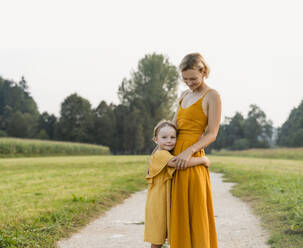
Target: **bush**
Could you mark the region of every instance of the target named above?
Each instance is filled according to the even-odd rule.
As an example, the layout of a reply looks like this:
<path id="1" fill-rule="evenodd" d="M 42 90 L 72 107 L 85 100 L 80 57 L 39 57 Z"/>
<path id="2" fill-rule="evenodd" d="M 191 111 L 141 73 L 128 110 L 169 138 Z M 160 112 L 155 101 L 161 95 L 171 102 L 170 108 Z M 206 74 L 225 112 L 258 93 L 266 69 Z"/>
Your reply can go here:
<path id="1" fill-rule="evenodd" d="M 0 137 L 7 137 L 7 133 L 5 131 L 1 130 L 0 131 Z"/>
<path id="2" fill-rule="evenodd" d="M 235 140 L 235 141 L 232 147 L 230 148 L 233 150 L 245 150 L 249 148 L 249 140 L 248 140 L 244 138 L 240 139 Z"/>
<path id="3" fill-rule="evenodd" d="M 49 140 L 49 137 L 47 133 L 43 128 L 41 131 L 40 129 L 40 131 L 35 137 L 35 139 L 48 140 Z"/>

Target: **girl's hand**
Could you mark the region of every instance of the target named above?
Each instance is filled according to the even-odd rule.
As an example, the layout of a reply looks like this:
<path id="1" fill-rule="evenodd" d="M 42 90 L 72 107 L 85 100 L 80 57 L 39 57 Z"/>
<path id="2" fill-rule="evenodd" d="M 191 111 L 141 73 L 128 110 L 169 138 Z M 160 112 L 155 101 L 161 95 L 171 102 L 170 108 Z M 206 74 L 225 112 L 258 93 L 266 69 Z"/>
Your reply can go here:
<path id="1" fill-rule="evenodd" d="M 192 154 L 191 150 L 185 149 L 187 150 L 185 150 L 177 156 L 171 160 L 176 164 L 176 169 L 178 170 L 182 170 L 187 168 L 188 161 L 189 161 L 192 156 Z"/>
<path id="2" fill-rule="evenodd" d="M 173 163 L 174 158 L 173 158 L 169 160 L 167 164 L 168 167 L 172 167 L 176 168 L 176 165 L 174 161 Z"/>

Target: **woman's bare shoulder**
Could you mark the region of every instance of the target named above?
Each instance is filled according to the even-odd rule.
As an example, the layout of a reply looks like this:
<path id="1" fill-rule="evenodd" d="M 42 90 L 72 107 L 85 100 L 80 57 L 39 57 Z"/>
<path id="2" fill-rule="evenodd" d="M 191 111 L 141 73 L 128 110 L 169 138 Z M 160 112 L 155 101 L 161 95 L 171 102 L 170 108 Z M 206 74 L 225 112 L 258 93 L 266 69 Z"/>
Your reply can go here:
<path id="1" fill-rule="evenodd" d="M 217 101 L 221 99 L 219 98 L 221 98 L 219 93 L 218 91 L 214 89 L 210 89 L 209 93 L 207 95 L 208 100 L 213 101 Z"/>
<path id="2" fill-rule="evenodd" d="M 190 90 L 188 89 L 186 90 L 184 90 L 181 94 L 179 99 L 183 98 L 184 96 L 190 92 Z"/>
<path id="3" fill-rule="evenodd" d="M 209 107 L 211 107 L 216 108 L 221 106 L 221 98 L 219 92 L 217 90 L 210 88 L 208 93 L 206 95 L 202 102 L 202 107 L 204 112 L 208 114 L 207 115 L 208 117 Z"/>

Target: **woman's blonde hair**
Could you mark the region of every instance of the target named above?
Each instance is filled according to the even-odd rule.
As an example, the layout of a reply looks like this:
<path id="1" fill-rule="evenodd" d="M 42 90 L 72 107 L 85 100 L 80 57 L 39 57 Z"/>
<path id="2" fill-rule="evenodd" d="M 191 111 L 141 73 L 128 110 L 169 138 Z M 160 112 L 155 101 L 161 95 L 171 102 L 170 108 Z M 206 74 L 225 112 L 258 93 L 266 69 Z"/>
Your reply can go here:
<path id="1" fill-rule="evenodd" d="M 182 60 L 179 66 L 179 68 L 181 72 L 189 69 L 198 70 L 202 73 L 203 71 L 204 73 L 205 78 L 208 78 L 210 71 L 210 69 L 202 55 L 199 53 L 189 53 L 191 54 L 187 54 Z"/>
<path id="2" fill-rule="evenodd" d="M 160 129 L 166 126 L 169 126 L 175 129 L 177 134 L 177 128 L 175 124 L 176 123 L 171 122 L 173 121 L 166 120 L 162 120 L 155 126 L 153 134 L 154 139 L 156 136 L 157 138 L 158 132 L 159 134 Z"/>

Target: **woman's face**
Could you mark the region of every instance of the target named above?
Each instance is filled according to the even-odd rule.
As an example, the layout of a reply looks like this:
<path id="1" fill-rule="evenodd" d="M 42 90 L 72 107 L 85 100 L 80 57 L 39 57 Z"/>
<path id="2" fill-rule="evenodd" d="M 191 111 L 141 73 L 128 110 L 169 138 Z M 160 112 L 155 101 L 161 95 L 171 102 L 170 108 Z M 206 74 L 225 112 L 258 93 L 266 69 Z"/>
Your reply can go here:
<path id="1" fill-rule="evenodd" d="M 191 90 L 193 91 L 201 86 L 203 82 L 203 75 L 199 70 L 191 69 L 187 69 L 189 70 L 182 71 L 182 76 L 183 80 L 190 89 Z"/>

